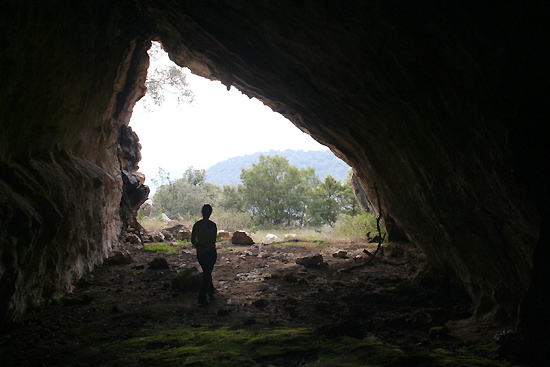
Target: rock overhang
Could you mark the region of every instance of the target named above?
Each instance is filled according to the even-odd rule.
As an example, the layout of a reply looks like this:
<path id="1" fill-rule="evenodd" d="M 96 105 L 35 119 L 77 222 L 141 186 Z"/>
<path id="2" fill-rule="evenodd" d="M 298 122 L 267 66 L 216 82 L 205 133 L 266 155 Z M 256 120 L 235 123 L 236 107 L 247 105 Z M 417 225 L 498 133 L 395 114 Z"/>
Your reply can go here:
<path id="1" fill-rule="evenodd" d="M 547 213 L 548 196 L 543 173 L 544 134 L 537 127 L 543 104 L 540 96 L 524 97 L 539 85 L 533 75 L 542 69 L 529 50 L 535 41 L 537 14 L 528 7 L 509 7 L 490 20 L 483 15 L 491 8 L 452 2 L 440 7 L 400 4 L 396 7 L 382 2 L 263 4 L 250 5 L 247 1 L 207 1 L 203 2 L 135 1 L 95 8 L 53 3 L 41 9 L 24 10 L 24 3 L 9 5 L 16 17 L 1 19 L 8 27 L 4 61 L 11 73 L 3 95 L 2 140 L 3 189 L 11 194 L 3 203 L 12 209 L 3 217 L 3 289 L 19 296 L 1 300 L 23 310 L 26 296 L 65 287 L 84 269 L 102 261 L 106 247 L 114 246 L 121 217 L 120 213 L 123 155 L 117 153 L 120 126 L 128 123 L 133 103 L 142 95 L 147 46 L 151 38 L 160 39 L 173 60 L 198 74 L 218 80 L 264 102 L 325 145 L 354 168 L 361 186 L 374 197 L 379 193 L 383 210 L 423 249 L 431 262 L 454 276 L 470 293 L 478 314 L 492 313 L 511 318 L 517 316 L 517 306 L 530 285 L 532 254 Z M 20 232 L 8 228 L 16 219 L 35 227 L 53 209 L 72 208 L 87 200 L 79 193 L 62 199 L 43 187 L 54 187 L 57 179 L 44 171 L 68 174 L 71 165 L 77 167 L 70 176 L 94 181 L 85 197 L 105 203 L 105 211 L 82 209 L 75 219 L 62 224 L 82 231 L 65 230 L 81 248 L 55 265 L 55 254 L 67 251 L 52 244 L 60 238 L 45 231 L 43 241 L 53 263 L 23 258 L 17 251 L 33 253 L 36 241 L 30 241 L 28 248 L 5 238 L 24 238 Z M 53 275 L 47 286 L 29 279 L 42 272 L 53 274 L 61 268 L 74 275 Z M 32 276 L 21 275 L 21 265 L 44 269 Z M 91 166 L 101 169 L 109 179 L 90 178 Z M 24 70 L 41 70 L 27 84 Z M 52 205 L 38 205 L 35 198 L 43 198 Z M 5 178 L 19 171 L 18 180 Z M 24 193 L 17 187 L 25 183 L 28 188 Z M 47 17 L 52 11 L 57 24 Z M 43 46 L 25 48 L 33 42 Z"/>

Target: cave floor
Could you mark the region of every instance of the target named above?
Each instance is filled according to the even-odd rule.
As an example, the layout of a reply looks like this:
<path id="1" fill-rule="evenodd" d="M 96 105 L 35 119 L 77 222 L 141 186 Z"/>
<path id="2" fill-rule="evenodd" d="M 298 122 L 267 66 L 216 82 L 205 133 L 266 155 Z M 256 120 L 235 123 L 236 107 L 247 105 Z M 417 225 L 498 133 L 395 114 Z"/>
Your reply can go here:
<path id="1" fill-rule="evenodd" d="M 340 366 L 510 366 L 510 362 L 499 359 L 492 336 L 503 327 L 466 322 L 470 317 L 468 299 L 440 275 L 427 271 L 420 282 L 409 281 L 426 265 L 414 247 L 405 246 L 406 252 L 386 251 L 369 264 L 360 266 L 365 260 L 354 259 L 367 247 L 373 252 L 372 244 L 306 244 L 298 242 L 290 245 L 264 244 L 243 247 L 225 246 L 218 249 L 218 259 L 213 276 L 218 293 L 208 306 L 198 306 L 196 292 L 182 292 L 172 287 L 171 280 L 186 269 L 198 267 L 193 249 L 185 249 L 174 255 L 158 254 L 135 247 L 127 247 L 133 261 L 128 264 L 100 266 L 89 276 L 78 283 L 72 294 L 49 301 L 18 319 L 13 328 L 0 333 L 1 366 Z M 296 257 L 323 254 L 325 264 L 307 267 L 296 264 Z M 170 269 L 152 270 L 147 264 L 155 257 L 165 257 Z M 347 258 L 336 258 L 331 255 L 340 248 L 349 252 Z"/>

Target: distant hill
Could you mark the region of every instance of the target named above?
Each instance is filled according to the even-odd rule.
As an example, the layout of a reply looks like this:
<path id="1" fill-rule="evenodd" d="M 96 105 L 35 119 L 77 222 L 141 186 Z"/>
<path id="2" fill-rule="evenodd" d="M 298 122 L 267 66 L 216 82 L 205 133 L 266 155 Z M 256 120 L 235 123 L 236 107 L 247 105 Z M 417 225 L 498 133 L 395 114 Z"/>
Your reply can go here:
<path id="1" fill-rule="evenodd" d="M 287 158 L 290 164 L 302 168 L 309 166 L 314 167 L 318 177 L 322 180 L 329 174 L 342 182 L 346 179 L 350 168 L 348 165 L 334 155 L 330 150 L 321 151 L 288 150 L 280 151 L 271 150 L 267 152 L 259 152 L 249 155 L 234 157 L 224 161 L 217 163 L 206 170 L 206 181 L 212 183 L 219 185 L 237 184 L 241 182 L 240 180 L 241 168 L 245 167 L 249 167 L 254 163 L 259 163 L 259 155 L 271 156 L 278 155 Z"/>

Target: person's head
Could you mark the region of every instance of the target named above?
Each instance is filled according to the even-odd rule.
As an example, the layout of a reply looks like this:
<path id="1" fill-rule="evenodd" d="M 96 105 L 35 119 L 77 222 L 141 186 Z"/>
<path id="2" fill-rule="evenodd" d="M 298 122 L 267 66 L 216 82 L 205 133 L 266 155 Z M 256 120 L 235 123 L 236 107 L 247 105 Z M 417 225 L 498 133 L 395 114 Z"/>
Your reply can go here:
<path id="1" fill-rule="evenodd" d="M 208 219 L 210 216 L 212 212 L 212 206 L 209 204 L 204 204 L 202 207 L 201 211 L 203 218 Z"/>

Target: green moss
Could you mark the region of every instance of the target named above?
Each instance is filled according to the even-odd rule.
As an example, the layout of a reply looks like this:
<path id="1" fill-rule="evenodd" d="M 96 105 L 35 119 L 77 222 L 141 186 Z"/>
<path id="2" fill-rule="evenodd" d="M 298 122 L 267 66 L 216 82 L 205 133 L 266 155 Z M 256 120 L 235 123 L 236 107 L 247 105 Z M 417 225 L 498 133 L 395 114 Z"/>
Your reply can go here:
<path id="1" fill-rule="evenodd" d="M 198 366 L 259 366 L 261 361 L 280 360 L 301 353 L 310 353 L 319 343 L 319 336 L 315 336 L 311 330 L 305 329 L 265 329 L 257 330 L 204 327 L 195 328 L 187 327 L 151 331 L 151 334 L 111 344 L 108 349 L 118 358 L 135 362 L 153 361 L 169 366 L 173 365 Z"/>
<path id="2" fill-rule="evenodd" d="M 259 328 L 254 329 L 207 326 L 195 327 L 185 326 L 148 330 L 141 336 L 108 344 L 106 351 L 113 362 L 122 362 L 127 365 L 170 366 L 266 366 L 288 366 L 307 365 L 311 367 L 335 366 L 382 366 L 403 367 L 426 366 L 442 367 L 477 366 L 508 366 L 508 363 L 484 358 L 470 349 L 454 351 L 439 349 L 428 350 L 418 346 L 409 346 L 407 350 L 385 342 L 373 335 L 369 335 L 362 339 L 343 337 L 335 339 L 328 339 L 311 329 L 303 328 Z"/>

